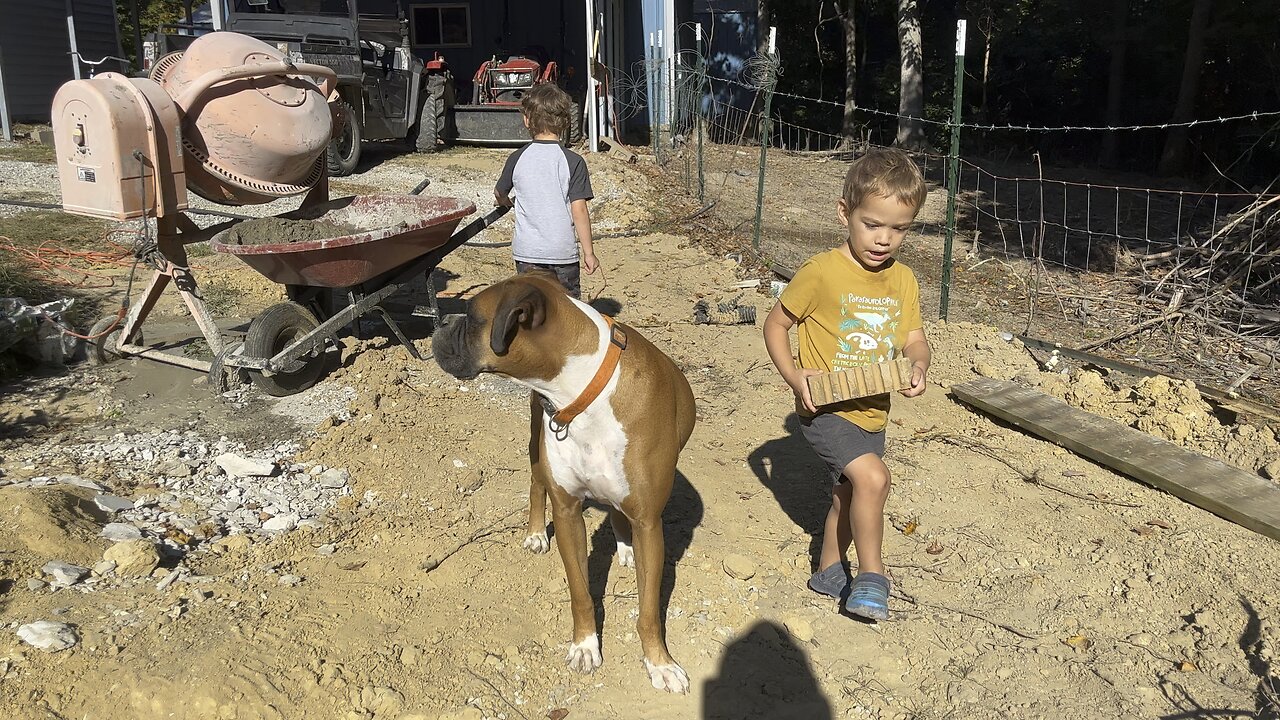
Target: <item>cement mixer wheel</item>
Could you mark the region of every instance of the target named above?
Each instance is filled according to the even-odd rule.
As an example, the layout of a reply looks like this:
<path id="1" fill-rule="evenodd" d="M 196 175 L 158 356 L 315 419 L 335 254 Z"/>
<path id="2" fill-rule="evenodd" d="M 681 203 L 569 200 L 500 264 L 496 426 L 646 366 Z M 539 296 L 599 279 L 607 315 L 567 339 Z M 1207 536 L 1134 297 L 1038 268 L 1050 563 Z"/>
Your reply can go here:
<path id="1" fill-rule="evenodd" d="M 338 108 L 342 126 L 328 146 L 327 155 L 328 169 L 331 177 L 341 177 L 350 175 L 354 172 L 358 164 L 361 152 L 362 132 L 353 107 L 345 101 L 338 101 Z"/>
<path id="2" fill-rule="evenodd" d="M 114 350 L 126 320 L 122 318 L 118 320 L 115 314 L 103 317 L 94 324 L 88 334 L 91 339 L 87 347 L 88 359 L 92 365 L 105 365 L 119 358 L 119 354 Z M 145 344 L 140 328 L 134 335 L 134 344 L 141 345 Z M 115 327 L 110 332 L 106 332 L 114 323 Z"/>
<path id="3" fill-rule="evenodd" d="M 251 322 L 244 343 L 244 354 L 256 358 L 271 358 L 301 337 L 316 329 L 320 325 L 313 314 L 301 305 L 291 302 L 284 302 L 269 307 Z M 318 351 L 297 360 L 290 372 L 278 372 L 268 376 L 256 371 L 249 371 L 250 380 L 263 392 L 278 397 L 295 394 L 314 385 L 324 370 L 327 355 L 322 351 Z"/>

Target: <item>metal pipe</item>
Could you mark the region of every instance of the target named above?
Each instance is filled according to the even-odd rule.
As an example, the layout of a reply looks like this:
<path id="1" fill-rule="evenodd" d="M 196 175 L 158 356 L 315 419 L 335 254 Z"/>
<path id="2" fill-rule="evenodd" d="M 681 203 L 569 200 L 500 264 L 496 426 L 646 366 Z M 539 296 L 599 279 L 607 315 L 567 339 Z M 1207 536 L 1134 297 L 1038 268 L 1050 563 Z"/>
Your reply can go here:
<path id="1" fill-rule="evenodd" d="M 285 60 L 249 64 L 212 70 L 198 77 L 175 101 L 183 111 L 188 111 L 194 104 L 198 97 L 216 84 L 238 79 L 284 74 L 289 75 L 310 75 L 324 78 L 320 89 L 323 96 L 328 98 L 338 78 L 332 69 L 323 66 L 307 63 L 295 63 Z"/>
<path id="2" fill-rule="evenodd" d="M 585 5 L 587 74 L 587 90 L 585 100 L 587 107 L 588 133 L 590 152 L 599 152 L 599 114 L 597 104 L 597 81 L 595 77 L 594 66 L 596 48 L 595 44 L 596 38 L 595 6 L 594 0 L 586 0 Z"/>
<path id="3" fill-rule="evenodd" d="M 211 363 L 165 352 L 143 346 L 128 344 L 118 345 L 118 354 L 134 357 L 142 357 L 206 373 L 211 370 Z"/>
<path id="4" fill-rule="evenodd" d="M 73 71 L 74 79 L 78 80 L 82 79 L 80 67 L 80 58 L 75 30 L 74 15 L 74 5 L 73 0 L 66 0 L 65 4 L 66 12 L 66 22 L 68 30 L 68 34 L 70 53 L 73 66 Z"/>
<path id="5" fill-rule="evenodd" d="M 6 142 L 11 142 L 13 138 L 3 73 L 3 52 L 0 50 L 0 128 L 3 138 Z"/>
<path id="6" fill-rule="evenodd" d="M 224 30 L 224 9 L 223 0 L 210 0 L 210 6 L 213 29 L 216 31 L 220 31 Z"/>

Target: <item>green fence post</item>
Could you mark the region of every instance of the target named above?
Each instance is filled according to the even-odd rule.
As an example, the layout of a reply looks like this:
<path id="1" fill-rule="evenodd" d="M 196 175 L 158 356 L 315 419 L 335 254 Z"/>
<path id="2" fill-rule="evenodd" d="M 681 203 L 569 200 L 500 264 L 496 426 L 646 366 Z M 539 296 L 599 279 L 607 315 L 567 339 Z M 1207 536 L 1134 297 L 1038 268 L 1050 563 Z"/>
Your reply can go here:
<path id="1" fill-rule="evenodd" d="M 967 21 L 959 20 L 957 24 L 955 59 L 955 75 L 953 93 L 953 108 L 947 180 L 948 195 L 946 217 L 946 227 L 939 310 L 940 318 L 946 321 L 948 314 L 952 267 L 952 256 L 956 222 L 955 211 L 959 180 L 959 153 L 966 32 Z"/>
<path id="2" fill-rule="evenodd" d="M 696 26 L 697 54 L 697 76 L 695 102 L 693 109 L 696 117 L 697 149 L 697 169 L 699 202 L 705 205 L 705 180 L 703 160 L 703 138 L 704 130 L 702 113 L 705 94 L 706 65 L 703 43 L 702 27 L 699 22 Z"/>
<path id="3" fill-rule="evenodd" d="M 763 111 L 760 128 L 761 140 L 756 213 L 753 240 L 753 247 L 758 253 L 761 237 L 763 200 L 765 181 L 767 149 L 771 139 L 771 100 L 777 78 L 776 27 L 771 27 L 768 46 L 768 52 L 765 75 Z"/>

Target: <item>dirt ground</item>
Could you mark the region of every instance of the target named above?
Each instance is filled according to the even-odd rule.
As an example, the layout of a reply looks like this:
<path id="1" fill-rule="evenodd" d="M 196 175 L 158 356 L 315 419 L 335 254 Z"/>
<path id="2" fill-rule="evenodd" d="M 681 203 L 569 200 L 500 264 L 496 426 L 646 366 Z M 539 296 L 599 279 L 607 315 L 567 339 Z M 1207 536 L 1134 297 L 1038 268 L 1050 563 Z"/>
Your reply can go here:
<path id="1" fill-rule="evenodd" d="M 743 266 L 682 234 L 648 233 L 599 241 L 603 274 L 583 277 L 584 295 L 616 300 L 620 316 L 678 362 L 698 397 L 698 426 L 683 454 L 665 520 L 667 638 L 673 655 L 691 675 L 690 694 L 670 696 L 650 688 L 636 635 L 635 571 L 617 565 L 604 512 L 588 510 L 590 589 L 600 607 L 605 665 L 592 676 L 574 675 L 563 663 L 572 621 L 559 556 L 530 554 L 520 546 L 527 498 L 527 396 L 495 376 L 462 383 L 412 356 L 372 322 L 337 358 L 319 386 L 282 400 L 239 388 L 219 397 L 193 372 L 134 359 L 96 368 L 78 365 L 3 389 L 0 410 L 0 615 L 0 707 L 12 718 L 328 718 L 380 720 L 562 718 L 987 718 L 1274 717 L 1279 710 L 1276 659 L 1280 642 L 1280 545 L 971 410 L 952 398 L 946 388 L 980 373 L 1037 385 L 1076 404 L 1265 474 L 1275 451 L 1275 428 L 1224 425 L 1178 387 L 1107 387 L 1118 380 L 1042 372 L 1029 354 L 988 325 L 930 323 L 936 362 L 924 397 L 895 400 L 886 461 L 895 475 L 884 550 L 894 582 L 891 622 L 864 625 L 806 589 L 829 497 L 823 470 L 799 434 L 789 392 L 769 363 L 758 326 L 694 325 L 695 301 L 740 302 L 767 313 L 771 298 L 740 286 Z M 405 191 L 424 172 L 436 178 L 429 192 L 459 194 L 481 205 L 506 153 L 454 150 L 437 157 L 391 157 L 344 182 L 387 192 Z M 648 226 L 678 198 L 661 196 L 637 168 L 592 156 L 599 233 Z M 232 335 L 283 293 L 230 256 L 198 257 L 196 276 L 221 301 L 217 316 Z M 443 310 L 511 272 L 509 249 L 465 247 L 446 258 L 437 277 Z M 71 475 L 136 503 L 125 515 L 161 552 L 136 575 L 100 530 L 111 517 Z M 47 653 L 21 641 L 16 630 L 37 620 L 67 623 L 77 635 L 73 648 Z M 194 330 L 173 298 L 164 299 L 147 341 L 190 339 Z M 220 453 L 270 460 L 273 475 L 227 484 Z M 301 511 L 296 498 L 272 497 L 226 509 L 211 488 L 244 495 L 291 487 L 315 495 Z M 65 587 L 45 565 L 53 560 L 96 570 Z M 510 220 L 479 237 L 482 242 L 509 240 Z M 426 324 L 406 325 L 427 356 Z M 264 531 L 273 520 L 298 514 L 290 529 Z M 331 470 L 347 479 L 314 485 Z M 937 297 L 927 275 L 923 295 Z"/>

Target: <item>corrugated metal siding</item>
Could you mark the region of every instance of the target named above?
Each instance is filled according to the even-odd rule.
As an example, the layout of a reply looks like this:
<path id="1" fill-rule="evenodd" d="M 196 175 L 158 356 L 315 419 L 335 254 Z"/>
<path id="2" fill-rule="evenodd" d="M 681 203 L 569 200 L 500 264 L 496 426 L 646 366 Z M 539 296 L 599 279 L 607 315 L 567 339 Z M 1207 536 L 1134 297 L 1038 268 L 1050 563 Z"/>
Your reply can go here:
<path id="1" fill-rule="evenodd" d="M 65 3 L 60 0 L 0 0 L 0 52 L 3 56 L 5 91 L 12 119 L 16 121 L 48 122 L 53 95 L 61 85 L 74 77 L 66 26 Z M 113 0 L 74 0 L 77 42 L 82 56 L 95 60 L 106 55 L 119 55 L 119 44 Z M 119 70 L 116 66 L 103 65 L 100 70 Z"/>

